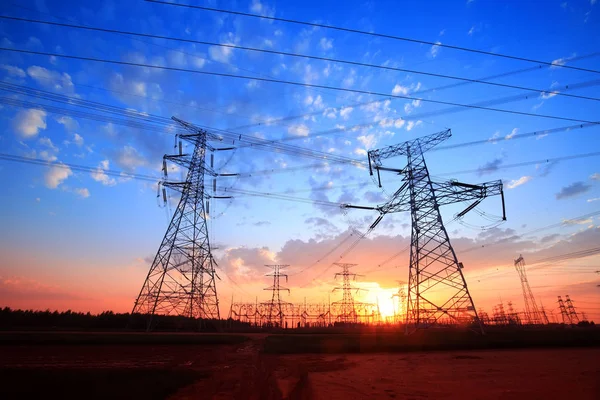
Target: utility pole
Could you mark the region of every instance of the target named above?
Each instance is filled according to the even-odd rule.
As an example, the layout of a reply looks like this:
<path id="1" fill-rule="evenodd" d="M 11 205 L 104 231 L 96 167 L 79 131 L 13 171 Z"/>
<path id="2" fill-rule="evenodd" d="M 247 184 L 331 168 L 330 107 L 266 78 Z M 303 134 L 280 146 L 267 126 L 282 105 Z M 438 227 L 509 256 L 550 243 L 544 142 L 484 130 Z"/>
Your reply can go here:
<path id="1" fill-rule="evenodd" d="M 576 324 L 579 322 L 579 318 L 574 306 L 573 307 L 572 301 L 568 295 L 565 296 L 566 300 L 566 305 L 570 318 L 572 324 Z"/>
<path id="2" fill-rule="evenodd" d="M 357 323 L 357 316 L 352 291 L 358 292 L 360 289 L 352 286 L 351 279 L 356 281 L 357 274 L 350 272 L 350 268 L 355 266 L 358 264 L 340 263 L 334 263 L 343 270 L 341 271 L 343 272 L 335 273 L 335 279 L 341 276 L 343 279 L 343 286 L 334 288 L 333 291 L 343 290 L 343 296 L 341 301 L 334 302 L 333 305 L 338 306 L 340 310 L 339 317 L 340 322 L 349 323 Z"/>
<path id="3" fill-rule="evenodd" d="M 423 154 L 451 136 L 450 128 L 442 132 L 368 152 L 370 175 L 375 169 L 381 186 L 380 171 L 390 171 L 402 176 L 402 184 L 387 203 L 374 207 L 343 205 L 345 207 L 379 211 L 380 215 L 369 228 L 371 232 L 387 213 L 410 212 L 412 224 L 406 326 L 406 333 L 437 324 L 446 319 L 456 324 L 475 324 L 477 330 L 483 333 L 483 328 L 463 274 L 463 264 L 459 262 L 451 243 L 441 217 L 439 206 L 468 201 L 472 202 L 466 209 L 456 215 L 461 218 L 478 205 L 488 196 L 501 195 L 503 210 L 503 219 L 505 221 L 503 188 L 501 180 L 477 184 L 469 184 L 456 181 L 436 182 L 431 180 Z M 402 168 L 382 167 L 382 160 L 396 156 L 407 156 L 407 165 Z"/>
<path id="4" fill-rule="evenodd" d="M 280 291 L 284 290 L 290 293 L 290 289 L 280 286 L 280 278 L 284 276 L 287 284 L 288 280 L 288 275 L 281 273 L 281 269 L 290 266 L 288 265 L 266 265 L 265 266 L 273 269 L 272 273 L 265 275 L 273 277 L 273 286 L 264 289 L 272 292 L 271 301 L 263 304 L 267 306 L 267 320 L 269 325 L 274 326 L 277 321 L 279 327 L 284 327 L 284 323 L 285 313 L 284 306 L 290 303 L 282 302 L 280 294 Z"/>
<path id="5" fill-rule="evenodd" d="M 525 264 L 524 258 L 520 255 L 514 262 L 515 269 L 518 272 L 522 287 L 525 309 L 525 319 L 528 324 L 547 324 L 549 323 L 545 313 L 539 310 L 536 303 L 526 275 Z"/>
<path id="6" fill-rule="evenodd" d="M 222 176 L 213 170 L 212 163 L 213 157 L 211 153 L 211 166 L 207 164 L 207 150 L 230 150 L 213 148 L 208 142 L 222 138 L 174 117 L 172 118 L 190 133 L 179 135 L 179 138 L 193 145 L 193 153 L 183 154 L 181 141 L 179 141 L 179 153 L 174 155 L 164 155 L 163 160 L 164 179 L 162 183 L 163 201 L 167 201 L 165 187 L 181 192 L 181 198 L 175 211 L 132 310 L 132 314 L 138 313 L 148 315 L 147 330 L 151 330 L 154 315 L 175 315 L 203 319 L 220 319 L 219 302 L 217 297 L 215 263 L 211 250 L 207 224 L 207 217 L 209 213 L 209 198 L 231 198 L 227 196 L 210 196 L 205 189 L 205 175 Z M 181 182 L 168 181 L 167 161 L 188 169 L 185 181 Z"/>

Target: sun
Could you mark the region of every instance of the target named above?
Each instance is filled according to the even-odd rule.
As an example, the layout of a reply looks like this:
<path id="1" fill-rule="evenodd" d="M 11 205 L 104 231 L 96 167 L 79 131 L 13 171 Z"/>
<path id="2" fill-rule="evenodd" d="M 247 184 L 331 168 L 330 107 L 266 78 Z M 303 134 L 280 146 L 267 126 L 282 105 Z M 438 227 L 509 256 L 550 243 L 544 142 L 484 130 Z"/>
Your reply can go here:
<path id="1" fill-rule="evenodd" d="M 393 317 L 396 311 L 394 305 L 393 300 L 390 298 L 385 298 L 381 299 L 380 297 L 379 302 L 379 311 L 382 317 L 385 318 Z"/>

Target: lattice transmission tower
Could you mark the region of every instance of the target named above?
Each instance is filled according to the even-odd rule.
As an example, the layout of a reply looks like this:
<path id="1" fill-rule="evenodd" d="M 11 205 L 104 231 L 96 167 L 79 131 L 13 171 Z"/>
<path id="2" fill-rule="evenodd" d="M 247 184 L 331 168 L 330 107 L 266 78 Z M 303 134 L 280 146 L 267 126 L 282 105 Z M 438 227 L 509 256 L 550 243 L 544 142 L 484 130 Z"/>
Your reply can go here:
<path id="1" fill-rule="evenodd" d="M 570 318 L 572 324 L 576 324 L 580 321 L 577 313 L 571 299 L 570 299 L 569 295 L 565 295 L 566 301 L 566 305 Z"/>
<path id="2" fill-rule="evenodd" d="M 562 322 L 565 324 L 573 324 L 573 322 L 569 313 L 567 309 L 561 296 L 558 296 L 558 299 L 559 309 L 561 313 Z"/>
<path id="3" fill-rule="evenodd" d="M 286 307 L 287 309 L 291 304 L 282 300 L 281 298 L 280 291 L 286 291 L 290 294 L 290 289 L 280 286 L 280 278 L 284 276 L 287 284 L 288 278 L 288 274 L 281 274 L 281 269 L 290 266 L 288 265 L 265 265 L 268 267 L 273 269 L 273 272 L 267 275 L 273 277 L 273 286 L 263 289 L 266 290 L 272 291 L 272 296 L 270 301 L 262 304 L 267 308 L 265 317 L 267 318 L 267 323 L 272 326 L 278 326 L 283 327 L 284 323 Z"/>
<path id="4" fill-rule="evenodd" d="M 179 154 L 163 156 L 163 170 L 165 177 L 163 183 L 163 197 L 166 203 L 166 187 L 181 192 L 181 197 L 134 305 L 132 312 L 149 315 L 147 330 L 152 329 L 153 315 L 173 315 L 204 319 L 219 319 L 220 315 L 216 284 L 215 262 L 211 251 L 207 223 L 210 198 L 231 198 L 227 196 L 211 196 L 205 188 L 205 175 L 220 176 L 212 168 L 214 158 L 211 153 L 210 167 L 207 163 L 207 150 L 215 150 L 207 141 L 221 140 L 219 137 L 174 117 L 172 118 L 190 133 L 179 134 L 179 138 L 193 145 L 193 151 L 189 154 L 183 154 L 181 140 L 179 144 Z M 188 169 L 186 178 L 183 182 L 167 181 L 167 161 Z"/>
<path id="5" fill-rule="evenodd" d="M 393 302 L 394 308 L 394 322 L 396 323 L 401 322 L 399 318 L 402 314 L 406 313 L 406 293 L 404 287 L 406 281 L 398 280 L 399 287 L 397 293 L 392 294 L 391 298 Z M 396 310 L 396 304 L 394 301 L 395 298 L 398 298 L 398 303 L 400 309 Z"/>
<path id="6" fill-rule="evenodd" d="M 370 175 L 376 170 L 381 187 L 380 171 L 390 171 L 401 175 L 403 183 L 386 204 L 374 207 L 344 205 L 344 207 L 378 210 L 380 214 L 368 230 L 373 229 L 387 213 L 410 212 L 412 224 L 406 325 L 407 332 L 441 323 L 476 324 L 478 330 L 483 331 L 483 327 L 479 319 L 462 270 L 464 265 L 459 261 L 451 244 L 439 210 L 440 206 L 462 202 L 472 202 L 467 208 L 456 215 L 459 219 L 480 204 L 485 197 L 496 195 L 502 195 L 503 220 L 505 220 L 503 188 L 501 180 L 477 184 L 462 183 L 454 180 L 443 182 L 432 181 L 423 154 L 451 136 L 450 129 L 438 133 L 368 152 Z M 391 168 L 382 166 L 382 160 L 397 156 L 407 156 L 407 165 L 403 168 Z"/>
<path id="7" fill-rule="evenodd" d="M 528 324 L 548 324 L 549 322 L 544 312 L 539 310 L 534 297 L 527 278 L 524 259 L 521 254 L 514 262 L 515 269 L 517 270 L 521 282 L 525 308 L 525 319 Z"/>
<path id="8" fill-rule="evenodd" d="M 341 301 L 334 302 L 333 305 L 339 309 L 338 317 L 340 322 L 349 323 L 355 323 L 358 321 L 358 317 L 355 306 L 353 292 L 357 292 L 362 289 L 353 286 L 350 280 L 356 280 L 356 276 L 362 276 L 350 272 L 350 269 L 358 264 L 342 263 L 334 263 L 343 270 L 341 272 L 335 273 L 335 279 L 342 277 L 343 283 L 341 287 L 334 287 L 333 292 L 342 290 L 343 294 Z"/>

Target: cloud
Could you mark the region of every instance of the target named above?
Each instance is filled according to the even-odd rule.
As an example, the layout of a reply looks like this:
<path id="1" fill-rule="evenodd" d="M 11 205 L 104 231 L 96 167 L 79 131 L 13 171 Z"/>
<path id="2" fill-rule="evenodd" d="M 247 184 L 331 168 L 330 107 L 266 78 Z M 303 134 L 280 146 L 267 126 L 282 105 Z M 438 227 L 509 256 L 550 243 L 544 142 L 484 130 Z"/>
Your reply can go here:
<path id="1" fill-rule="evenodd" d="M 587 225 L 592 223 L 594 221 L 590 218 L 586 218 L 588 219 L 580 220 L 574 219 L 576 220 L 567 220 L 563 219 L 562 224 L 565 225 Z"/>
<path id="2" fill-rule="evenodd" d="M 208 51 L 210 56 L 212 60 L 223 63 L 228 63 L 233 56 L 233 50 L 231 47 L 215 46 L 210 46 Z M 237 44 L 240 39 L 236 35 L 231 32 L 228 32 L 221 41 L 222 44 L 233 45 Z"/>
<path id="3" fill-rule="evenodd" d="M 60 124 L 64 126 L 66 131 L 68 132 L 72 132 L 75 130 L 79 129 L 79 123 L 75 120 L 70 117 L 66 116 L 62 116 L 56 119 L 56 121 Z"/>
<path id="4" fill-rule="evenodd" d="M 79 147 L 83 146 L 84 142 L 84 141 L 83 137 L 76 133 L 74 133 L 73 142 Z"/>
<path id="5" fill-rule="evenodd" d="M 404 108 L 404 110 L 406 114 L 410 114 L 413 110 L 421 106 L 422 102 L 420 101 L 422 100 L 416 99 L 409 103 L 405 103 Z"/>
<path id="6" fill-rule="evenodd" d="M 70 176 L 73 174 L 70 168 L 60 163 L 60 166 L 56 165 L 51 167 L 48 171 L 45 176 L 45 183 L 46 187 L 51 189 L 55 189 Z"/>
<path id="7" fill-rule="evenodd" d="M 600 198 L 590 198 L 592 199 L 587 199 L 588 204 L 590 202 L 600 201 Z"/>
<path id="8" fill-rule="evenodd" d="M 6 72 L 7 70 L 8 75 L 20 78 L 25 78 L 26 74 L 24 70 L 18 67 L 4 64 L 2 64 L 1 66 L 0 64 L 0 68 L 5 70 Z"/>
<path id="9" fill-rule="evenodd" d="M 333 39 L 329 39 L 324 37 L 322 37 L 319 43 L 322 49 L 326 51 L 332 49 L 333 47 Z"/>
<path id="10" fill-rule="evenodd" d="M 584 182 L 579 181 L 571 184 L 567 186 L 562 188 L 555 196 L 557 200 L 570 198 L 586 192 L 590 190 L 592 186 L 584 183 Z"/>
<path id="11" fill-rule="evenodd" d="M 122 168 L 132 173 L 136 168 L 146 165 L 147 163 L 144 157 L 132 146 L 126 145 L 121 149 L 115 152 L 113 158 L 116 163 Z"/>
<path id="12" fill-rule="evenodd" d="M 260 227 L 261 226 L 266 226 L 271 225 L 271 222 L 267 221 L 258 221 L 251 224 L 254 226 Z"/>
<path id="13" fill-rule="evenodd" d="M 74 190 L 76 194 L 77 194 L 82 198 L 88 198 L 90 195 L 90 193 L 88 189 L 86 188 L 78 188 Z"/>
<path id="14" fill-rule="evenodd" d="M 560 59 L 556 59 L 551 62 L 551 68 L 556 68 L 556 67 L 565 65 L 567 61 L 565 58 L 558 58 Z"/>
<path id="15" fill-rule="evenodd" d="M 505 140 L 509 140 L 513 138 L 517 133 L 519 129 L 518 128 L 514 128 L 511 132 L 511 133 L 505 136 Z"/>
<path id="16" fill-rule="evenodd" d="M 295 124 L 288 127 L 288 133 L 289 133 L 296 136 L 307 136 L 310 132 L 309 128 L 306 125 L 302 124 Z"/>
<path id="17" fill-rule="evenodd" d="M 498 170 L 503 161 L 499 158 L 497 158 L 487 163 L 480 167 L 479 167 L 477 172 L 479 176 L 486 175 L 484 174 L 489 174 Z"/>
<path id="18" fill-rule="evenodd" d="M 530 176 L 522 176 L 522 177 L 516 180 L 512 180 L 508 183 L 507 184 L 507 188 L 509 189 L 513 189 L 526 183 L 530 181 L 533 178 Z"/>
<path id="19" fill-rule="evenodd" d="M 600 181 L 600 173 L 595 173 L 590 176 L 590 178 L 591 180 Z"/>
<path id="20" fill-rule="evenodd" d="M 264 16 L 271 17 L 273 17 L 275 13 L 275 9 L 264 4 L 259 1 L 261 0 L 253 0 L 250 6 L 250 11 L 257 14 Z"/>
<path id="21" fill-rule="evenodd" d="M 54 91 L 69 94 L 75 94 L 74 85 L 70 75 L 66 73 L 62 73 L 55 71 L 49 70 L 43 67 L 37 66 L 32 66 L 27 69 L 27 74 L 41 86 Z"/>
<path id="22" fill-rule="evenodd" d="M 38 109 L 29 109 L 25 110 L 22 110 L 17 113 L 13 121 L 15 129 L 16 129 L 20 137 L 24 139 L 30 139 L 38 135 L 40 130 L 45 130 L 47 126 L 46 121 L 46 112 Z"/>
<path id="23" fill-rule="evenodd" d="M 109 169 L 109 160 L 104 160 L 100 162 L 100 163 L 97 169 L 91 173 L 91 177 L 96 181 L 101 183 L 106 186 L 114 186 L 116 183 L 115 179 L 108 176 L 105 171 Z"/>
<path id="24" fill-rule="evenodd" d="M 400 84 L 396 84 L 393 89 L 392 92 L 393 95 L 407 95 L 409 91 L 409 88 L 401 85 Z"/>
<path id="25" fill-rule="evenodd" d="M 431 48 L 429 52 L 429 56 L 432 58 L 436 58 L 439 53 L 441 49 L 440 45 L 443 44 L 439 41 L 436 41 L 434 45 Z"/>
<path id="26" fill-rule="evenodd" d="M 357 140 L 362 143 L 365 147 L 366 149 L 370 149 L 374 147 L 377 142 L 377 139 L 376 139 L 374 134 L 370 134 L 368 135 L 362 135 L 357 137 Z"/>
<path id="27" fill-rule="evenodd" d="M 420 120 L 416 121 L 408 121 L 408 122 L 405 129 L 408 131 L 410 131 L 414 128 L 422 124 L 422 121 Z"/>
<path id="28" fill-rule="evenodd" d="M 474 27 L 473 25 L 469 30 L 467 34 L 470 36 L 472 36 L 476 29 L 475 25 Z"/>
<path id="29" fill-rule="evenodd" d="M 340 110 L 340 115 L 344 120 L 348 120 L 353 110 L 353 107 L 345 107 Z"/>

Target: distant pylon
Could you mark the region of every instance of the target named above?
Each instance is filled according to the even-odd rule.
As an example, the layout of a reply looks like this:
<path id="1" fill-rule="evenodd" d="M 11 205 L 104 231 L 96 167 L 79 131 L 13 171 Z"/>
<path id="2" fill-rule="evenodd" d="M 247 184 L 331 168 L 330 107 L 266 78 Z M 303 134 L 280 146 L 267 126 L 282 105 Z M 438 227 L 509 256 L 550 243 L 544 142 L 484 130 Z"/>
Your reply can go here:
<path id="1" fill-rule="evenodd" d="M 562 321 L 565 324 L 572 324 L 571 318 L 569 313 L 566 308 L 563 300 L 560 295 L 559 297 L 558 295 L 558 300 L 559 308 L 561 313 Z"/>
<path id="2" fill-rule="evenodd" d="M 406 294 L 404 286 L 407 282 L 399 280 L 397 281 L 399 285 L 398 292 L 392 295 L 392 302 L 396 298 L 398 298 L 399 308 L 398 313 L 396 313 L 395 304 L 394 305 L 394 322 L 398 323 L 400 315 L 406 314 Z"/>
<path id="3" fill-rule="evenodd" d="M 263 304 L 267 306 L 267 322 L 272 326 L 284 327 L 285 311 L 285 306 L 290 303 L 282 301 L 280 293 L 283 290 L 289 293 L 290 289 L 280 286 L 280 278 L 284 276 L 287 283 L 288 279 L 288 275 L 281 273 L 281 269 L 290 266 L 288 265 L 265 265 L 268 267 L 274 269 L 272 273 L 265 275 L 273 277 L 273 285 L 263 290 L 270 290 L 272 293 L 271 301 Z"/>
<path id="4" fill-rule="evenodd" d="M 220 313 L 215 280 L 218 276 L 215 271 L 215 262 L 212 255 L 207 226 L 208 198 L 222 198 L 209 195 L 205 190 L 205 175 L 219 176 L 206 161 L 206 151 L 215 149 L 208 144 L 208 140 L 220 140 L 219 137 L 174 117 L 175 121 L 181 124 L 190 134 L 180 134 L 179 138 L 193 144 L 192 154 L 184 154 L 179 141 L 179 154 L 163 156 L 163 170 L 165 177 L 163 183 L 163 198 L 166 203 L 166 192 L 164 188 L 170 188 L 181 192 L 181 197 L 159 248 L 131 312 L 149 315 L 147 330 L 152 329 L 153 316 L 158 314 L 182 316 L 205 319 L 220 319 Z M 185 182 L 167 182 L 167 160 L 188 169 Z"/>
<path id="5" fill-rule="evenodd" d="M 385 204 L 373 207 L 345 205 L 342 207 L 377 210 L 380 214 L 368 229 L 372 231 L 387 213 L 411 212 L 411 249 L 410 253 L 406 326 L 408 332 L 442 323 L 448 323 L 469 325 L 474 324 L 476 330 L 483 332 L 483 327 L 479 319 L 463 273 L 463 264 L 459 261 L 451 243 L 440 213 L 440 206 L 468 201 L 472 203 L 456 217 L 460 218 L 480 204 L 484 198 L 495 195 L 501 195 L 504 212 L 503 186 L 501 180 L 477 184 L 464 183 L 453 180 L 441 182 L 432 181 L 424 157 L 424 153 L 451 137 L 450 129 L 438 133 L 368 152 L 370 174 L 376 171 L 379 178 L 381 171 L 390 171 L 402 176 L 403 183 Z M 405 156 L 408 163 L 402 168 L 391 168 L 382 166 L 382 160 L 397 156 Z"/>
<path id="6" fill-rule="evenodd" d="M 524 258 L 520 255 L 514 262 L 514 265 L 519 275 L 522 287 L 525 309 L 525 319 L 528 324 L 549 324 L 547 317 L 544 312 L 541 312 L 538 308 L 531 289 L 529 285 L 526 273 Z"/>
<path id="7" fill-rule="evenodd" d="M 335 302 L 332 304 L 340 308 L 339 318 L 340 322 L 349 323 L 356 323 L 358 317 L 356 311 L 352 292 L 360 290 L 359 288 L 353 287 L 350 280 L 355 280 L 358 275 L 350 272 L 350 268 L 355 266 L 358 264 L 340 263 L 334 263 L 342 269 L 342 272 L 336 273 L 335 276 L 336 280 L 340 275 L 343 279 L 343 283 L 342 287 L 337 287 L 332 290 L 334 291 L 343 290 L 343 296 L 341 301 Z"/>
<path id="8" fill-rule="evenodd" d="M 579 318 L 574 307 L 570 298 L 569 295 L 565 295 L 566 301 L 566 305 L 570 318 L 572 324 L 576 324 L 579 322 Z"/>

